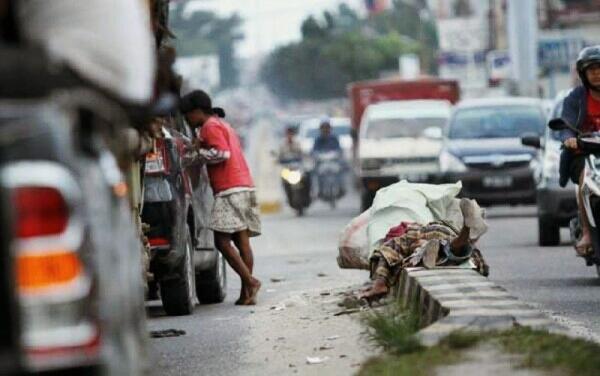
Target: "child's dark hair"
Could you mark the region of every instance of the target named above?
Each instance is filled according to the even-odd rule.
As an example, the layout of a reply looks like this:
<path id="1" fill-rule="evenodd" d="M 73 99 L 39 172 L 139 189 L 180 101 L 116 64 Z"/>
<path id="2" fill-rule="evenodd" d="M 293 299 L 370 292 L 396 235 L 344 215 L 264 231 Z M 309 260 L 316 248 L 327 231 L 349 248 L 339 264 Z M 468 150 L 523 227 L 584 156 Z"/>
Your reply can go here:
<path id="1" fill-rule="evenodd" d="M 212 107 L 212 101 L 209 95 L 205 92 L 201 90 L 195 90 L 184 96 L 181 100 L 180 105 L 180 109 L 183 114 L 187 113 L 198 109 L 209 115 L 215 115 L 223 119 L 226 115 L 224 109 L 217 107 Z"/>

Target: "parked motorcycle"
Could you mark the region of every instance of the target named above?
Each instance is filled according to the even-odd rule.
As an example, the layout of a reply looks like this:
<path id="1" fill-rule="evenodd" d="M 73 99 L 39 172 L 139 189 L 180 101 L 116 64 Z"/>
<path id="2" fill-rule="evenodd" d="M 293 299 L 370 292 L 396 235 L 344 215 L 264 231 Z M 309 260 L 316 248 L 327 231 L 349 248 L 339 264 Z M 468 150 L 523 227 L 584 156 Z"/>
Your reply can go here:
<path id="1" fill-rule="evenodd" d="M 315 170 L 318 187 L 318 194 L 319 198 L 330 204 L 331 208 L 335 208 L 337 200 L 338 200 L 345 195 L 344 183 L 344 166 L 343 159 L 341 152 L 333 151 L 328 151 L 326 152 L 319 152 L 314 154 L 315 162 Z"/>
<path id="2" fill-rule="evenodd" d="M 570 224 L 571 238 L 575 245 L 582 235 L 581 219 L 579 216 L 586 215 L 590 226 L 593 252 L 584 257 L 587 266 L 595 266 L 599 277 L 600 277 L 600 232 L 599 228 L 600 222 L 600 133 L 584 133 L 567 123 L 562 119 L 555 119 L 550 121 L 549 126 L 552 130 L 562 130 L 569 129 L 575 132 L 577 135 L 579 150 L 586 155 L 586 160 L 584 170 L 583 193 L 583 202 L 586 213 L 580 213 L 578 217 L 573 218 Z"/>
<path id="3" fill-rule="evenodd" d="M 298 216 L 303 216 L 305 210 L 311 205 L 311 188 L 310 175 L 304 166 L 301 160 L 292 160 L 284 161 L 280 161 L 282 167 L 281 174 L 282 182 L 288 203 L 291 208 L 295 210 Z"/>

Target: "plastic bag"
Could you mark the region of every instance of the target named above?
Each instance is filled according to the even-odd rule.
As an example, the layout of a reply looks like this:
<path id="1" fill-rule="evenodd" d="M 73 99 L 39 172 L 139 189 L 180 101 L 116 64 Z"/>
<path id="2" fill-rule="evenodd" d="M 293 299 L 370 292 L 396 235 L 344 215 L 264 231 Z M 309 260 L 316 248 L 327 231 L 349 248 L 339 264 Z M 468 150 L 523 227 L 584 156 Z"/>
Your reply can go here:
<path id="1" fill-rule="evenodd" d="M 369 209 L 351 221 L 343 230 L 340 235 L 338 248 L 339 252 L 337 259 L 338 264 L 340 268 L 349 269 L 364 269 L 369 270 L 369 259 L 370 253 L 367 232 L 368 225 L 371 218 L 371 210 Z"/>

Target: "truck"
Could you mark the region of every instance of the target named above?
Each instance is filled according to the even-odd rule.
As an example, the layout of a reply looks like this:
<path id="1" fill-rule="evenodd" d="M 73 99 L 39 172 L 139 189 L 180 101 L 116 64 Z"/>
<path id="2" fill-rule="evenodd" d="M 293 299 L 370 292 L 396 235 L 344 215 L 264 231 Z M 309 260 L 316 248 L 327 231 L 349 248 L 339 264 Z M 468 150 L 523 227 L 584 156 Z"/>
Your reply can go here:
<path id="1" fill-rule="evenodd" d="M 427 115 L 430 108 L 448 107 L 458 102 L 460 98 L 460 89 L 457 81 L 432 78 L 424 78 L 415 80 L 402 80 L 398 79 L 366 81 L 353 83 L 348 86 L 351 114 L 353 146 L 353 162 L 354 170 L 361 193 L 361 207 L 364 211 L 370 207 L 377 191 L 382 188 L 403 179 L 422 182 L 434 182 L 435 172 L 439 169 L 437 165 L 438 143 L 441 144 L 442 130 L 448 114 Z M 428 154 L 417 156 L 405 147 L 406 143 L 430 145 L 425 149 L 419 147 L 419 151 Z M 421 108 L 421 112 L 416 111 Z"/>

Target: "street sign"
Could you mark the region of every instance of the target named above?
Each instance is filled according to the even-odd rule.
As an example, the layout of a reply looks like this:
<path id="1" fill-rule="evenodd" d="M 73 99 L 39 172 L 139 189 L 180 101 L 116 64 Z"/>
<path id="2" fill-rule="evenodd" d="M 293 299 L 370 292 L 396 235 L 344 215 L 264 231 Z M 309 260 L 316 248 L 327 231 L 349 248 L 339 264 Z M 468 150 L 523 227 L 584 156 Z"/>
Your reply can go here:
<path id="1" fill-rule="evenodd" d="M 540 67 L 551 69 L 558 69 L 568 71 L 577 59 L 579 53 L 584 46 L 585 48 L 585 41 L 582 37 L 568 36 L 563 37 L 554 37 L 540 38 L 538 48 L 539 63 Z"/>

